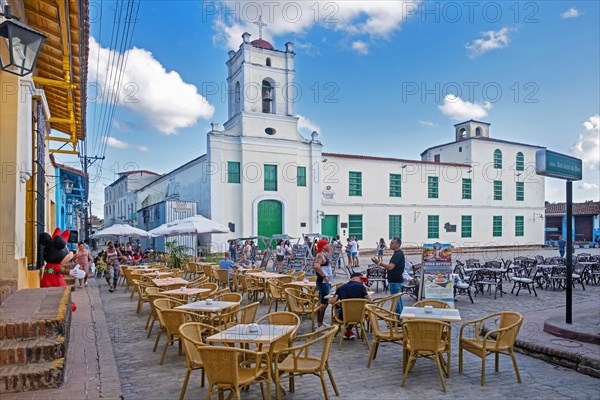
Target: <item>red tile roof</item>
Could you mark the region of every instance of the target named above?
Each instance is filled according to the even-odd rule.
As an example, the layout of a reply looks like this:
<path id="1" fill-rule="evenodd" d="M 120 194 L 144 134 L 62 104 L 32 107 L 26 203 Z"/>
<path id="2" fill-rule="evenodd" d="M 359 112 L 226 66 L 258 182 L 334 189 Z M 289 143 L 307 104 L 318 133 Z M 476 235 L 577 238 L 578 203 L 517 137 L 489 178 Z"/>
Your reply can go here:
<path id="1" fill-rule="evenodd" d="M 54 155 L 55 154 L 50 154 L 49 157 L 52 164 L 54 168 L 58 169 L 62 169 L 73 173 L 81 176 L 88 179 L 88 175 L 82 171 L 56 162 Z"/>
<path id="2" fill-rule="evenodd" d="M 467 164 L 456 163 L 434 162 L 429 161 L 413 160 L 402 159 L 385 157 L 381 157 L 358 155 L 345 154 L 333 153 L 322 153 L 322 157 L 333 157 L 353 159 L 367 160 L 380 161 L 388 161 L 399 162 L 409 164 L 421 164 L 440 165 L 460 167 L 471 168 L 471 165 Z"/>
<path id="3" fill-rule="evenodd" d="M 576 216 L 600 215 L 600 202 L 587 201 L 583 203 L 573 203 L 573 215 Z M 563 216 L 566 212 L 566 203 L 553 203 L 551 204 L 547 204 L 545 210 L 546 216 Z"/>
<path id="4" fill-rule="evenodd" d="M 132 170 L 134 171 L 130 171 L 120 172 L 119 175 L 121 176 L 130 175 L 138 173 L 144 173 L 153 175 L 160 176 L 160 174 L 150 171 L 146 170 Z"/>

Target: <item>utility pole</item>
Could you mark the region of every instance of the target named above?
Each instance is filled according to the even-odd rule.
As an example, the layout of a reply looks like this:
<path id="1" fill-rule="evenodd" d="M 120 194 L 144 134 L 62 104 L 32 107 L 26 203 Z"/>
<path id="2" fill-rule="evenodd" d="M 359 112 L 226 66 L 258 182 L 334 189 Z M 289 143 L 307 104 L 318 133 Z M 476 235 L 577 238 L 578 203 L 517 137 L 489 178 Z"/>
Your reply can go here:
<path id="1" fill-rule="evenodd" d="M 87 208 L 85 221 L 84 226 L 84 240 L 89 239 L 90 233 L 90 226 L 92 214 L 92 210 L 91 209 L 92 203 L 89 199 L 89 182 L 88 167 L 94 163 L 99 160 L 103 160 L 106 158 L 104 156 L 100 157 L 96 156 L 88 157 L 87 152 L 87 138 L 84 142 L 84 154 L 82 158 L 83 167 L 83 171 L 86 177 L 85 184 L 86 188 L 85 189 L 85 203 Z"/>

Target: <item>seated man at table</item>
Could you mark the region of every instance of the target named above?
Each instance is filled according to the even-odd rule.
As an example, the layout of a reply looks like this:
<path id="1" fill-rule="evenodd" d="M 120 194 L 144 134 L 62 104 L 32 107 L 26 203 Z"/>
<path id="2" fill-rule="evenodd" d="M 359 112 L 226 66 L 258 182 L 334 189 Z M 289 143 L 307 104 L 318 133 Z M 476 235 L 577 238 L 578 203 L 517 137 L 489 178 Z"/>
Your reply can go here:
<path id="1" fill-rule="evenodd" d="M 235 268 L 235 264 L 231 258 L 231 253 L 227 250 L 224 254 L 224 259 L 220 261 L 219 265 L 221 270 L 222 269 L 229 270 L 229 276 L 231 279 L 231 271 Z"/>
<path id="2" fill-rule="evenodd" d="M 242 253 L 240 260 L 238 262 L 237 267 L 242 268 L 247 268 L 245 269 L 251 268 L 252 264 L 252 262 L 251 261 L 247 259 L 247 257 L 245 253 Z"/>
<path id="3" fill-rule="evenodd" d="M 342 285 L 336 290 L 336 294 L 328 300 L 332 304 L 340 300 L 358 298 L 362 298 L 370 300 L 367 290 L 364 284 L 369 280 L 359 272 L 355 272 L 351 274 L 350 281 Z M 348 325 L 344 334 L 344 339 L 350 340 L 357 338 L 353 332 L 353 325 Z M 338 306 L 337 311 L 337 318 L 342 319 L 342 308 Z"/>

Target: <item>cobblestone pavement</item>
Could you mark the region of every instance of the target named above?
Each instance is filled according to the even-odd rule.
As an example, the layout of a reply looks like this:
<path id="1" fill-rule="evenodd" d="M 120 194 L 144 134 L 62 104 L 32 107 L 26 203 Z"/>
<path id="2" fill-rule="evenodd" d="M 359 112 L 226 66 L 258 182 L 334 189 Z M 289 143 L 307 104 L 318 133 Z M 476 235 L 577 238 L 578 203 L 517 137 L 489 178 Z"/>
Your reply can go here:
<path id="1" fill-rule="evenodd" d="M 486 387 L 480 387 L 480 359 L 465 352 L 465 368 L 463 374 L 458 374 L 458 349 L 457 340 L 460 324 L 452 324 L 453 344 L 451 378 L 446 380 L 447 394 L 442 393 L 435 363 L 428 360 L 419 360 L 408 377 L 405 388 L 400 387 L 402 376 L 402 355 L 401 346 L 390 344 L 381 345 L 377 356 L 369 370 L 365 367 L 369 352 L 364 344 L 357 340 L 345 342 L 342 351 L 337 348 L 338 336 L 331 352 L 330 362 L 340 393 L 340 399 L 444 398 L 458 397 L 468 399 L 540 398 L 551 399 L 567 398 L 588 399 L 600 399 L 600 380 L 592 377 L 521 354 L 516 355 L 523 382 L 518 385 L 509 357 L 501 357 L 499 373 L 493 371 L 493 358 L 489 356 L 486 371 Z M 163 367 L 158 364 L 164 340 L 160 344 L 158 353 L 152 353 L 155 334 L 148 340 L 144 327 L 149 309 L 145 304 L 142 318 L 135 314 L 136 301 L 130 303 L 128 294 L 120 287 L 116 293 L 109 293 L 105 281 L 98 279 L 107 323 L 107 331 L 111 338 L 121 380 L 123 397 L 127 400 L 140 399 L 178 399 L 185 372 L 185 356 L 178 356 L 176 346 L 169 347 Z M 565 291 L 538 290 L 538 297 L 521 292 L 519 297 L 510 294 L 510 286 L 505 295 L 496 299 L 492 295 L 476 296 L 472 305 L 466 297 L 461 296 L 455 306 L 460 310 L 463 322 L 502 310 L 528 312 L 564 306 Z M 320 382 L 317 377 L 305 376 L 296 380 L 296 393 L 284 395 L 285 399 L 323 399 Z M 600 305 L 600 286 L 586 286 L 586 292 L 577 287 L 573 292 L 573 304 L 592 301 Z M 200 371 L 194 371 L 191 376 L 185 399 L 196 399 L 204 397 L 207 388 L 200 388 Z M 531 323 L 525 320 L 520 337 L 534 337 L 542 328 L 539 322 Z M 259 386 L 253 386 L 241 395 L 249 400 L 261 398 Z M 266 313 L 268 306 L 260 305 L 259 316 Z M 310 322 L 304 321 L 302 327 L 304 331 L 310 328 Z M 485 260 L 485 255 L 470 254 L 468 258 L 474 256 Z M 329 395 L 334 398 L 333 388 L 329 384 Z M 410 305 L 414 300 L 407 299 L 404 305 Z M 547 251 L 550 256 L 555 251 Z"/>

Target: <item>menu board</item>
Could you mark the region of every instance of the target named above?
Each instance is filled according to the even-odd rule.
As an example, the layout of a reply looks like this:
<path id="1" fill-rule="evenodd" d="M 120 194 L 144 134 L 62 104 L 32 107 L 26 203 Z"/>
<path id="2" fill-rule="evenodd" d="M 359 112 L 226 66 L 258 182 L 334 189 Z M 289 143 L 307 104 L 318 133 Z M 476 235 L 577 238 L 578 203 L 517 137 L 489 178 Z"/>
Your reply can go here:
<path id="1" fill-rule="evenodd" d="M 444 301 L 454 308 L 454 299 L 452 274 L 453 270 L 452 263 L 452 248 L 450 244 L 433 243 L 435 244 L 424 244 L 422 251 L 422 271 L 420 292 L 419 299 L 438 300 Z"/>

